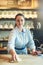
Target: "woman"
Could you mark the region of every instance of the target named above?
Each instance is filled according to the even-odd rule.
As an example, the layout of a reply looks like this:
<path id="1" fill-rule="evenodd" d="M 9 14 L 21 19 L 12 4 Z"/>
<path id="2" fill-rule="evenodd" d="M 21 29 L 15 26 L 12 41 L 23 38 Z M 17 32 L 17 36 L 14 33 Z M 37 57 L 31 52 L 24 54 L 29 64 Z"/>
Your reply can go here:
<path id="1" fill-rule="evenodd" d="M 23 26 L 25 22 L 25 18 L 24 15 L 19 13 L 20 14 L 17 14 L 15 18 L 16 22 L 15 23 L 15 27 L 13 31 L 12 29 L 10 36 L 9 37 L 8 46 L 8 50 L 11 55 L 12 55 L 12 59 L 15 60 L 17 59 L 17 54 L 27 54 L 27 48 L 31 48 L 30 49 L 33 55 L 36 54 L 35 51 L 36 53 L 35 49 L 35 45 L 31 34 L 29 30 L 25 29 Z"/>

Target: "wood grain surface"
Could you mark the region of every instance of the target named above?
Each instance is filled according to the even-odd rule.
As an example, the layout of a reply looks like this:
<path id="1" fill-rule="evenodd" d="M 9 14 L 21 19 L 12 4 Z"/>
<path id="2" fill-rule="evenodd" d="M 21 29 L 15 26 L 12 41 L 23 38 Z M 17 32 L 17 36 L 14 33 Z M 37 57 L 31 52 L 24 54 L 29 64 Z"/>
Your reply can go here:
<path id="1" fill-rule="evenodd" d="M 23 61 L 17 62 L 9 62 L 11 59 L 11 55 L 5 54 L 7 55 L 2 54 L 2 56 L 0 53 L 0 65 L 43 65 L 43 58 L 41 56 L 37 56 L 27 55 L 19 55 L 19 56 L 22 60 Z"/>

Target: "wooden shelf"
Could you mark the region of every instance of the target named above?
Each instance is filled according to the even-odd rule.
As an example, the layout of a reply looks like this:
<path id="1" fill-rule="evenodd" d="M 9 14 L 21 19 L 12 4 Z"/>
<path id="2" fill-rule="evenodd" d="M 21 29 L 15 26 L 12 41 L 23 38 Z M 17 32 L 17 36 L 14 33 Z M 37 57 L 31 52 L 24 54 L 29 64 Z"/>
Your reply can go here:
<path id="1" fill-rule="evenodd" d="M 5 28 L 3 29 L 0 28 L 0 31 L 11 31 L 12 29 Z"/>
<path id="2" fill-rule="evenodd" d="M 5 48 L 0 48 L 0 51 L 7 50 L 7 47 L 3 47 Z"/>
<path id="3" fill-rule="evenodd" d="M 36 11 L 40 9 L 36 8 L 38 9 L 34 8 L 28 9 L 24 9 L 14 8 L 11 8 L 7 9 L 0 9 L 0 11 L 17 11 L 15 10 L 20 11 L 26 10 L 24 11 L 31 11 L 29 10 L 33 11 Z"/>
<path id="4" fill-rule="evenodd" d="M 8 40 L 0 40 L 0 42 L 8 42 Z"/>

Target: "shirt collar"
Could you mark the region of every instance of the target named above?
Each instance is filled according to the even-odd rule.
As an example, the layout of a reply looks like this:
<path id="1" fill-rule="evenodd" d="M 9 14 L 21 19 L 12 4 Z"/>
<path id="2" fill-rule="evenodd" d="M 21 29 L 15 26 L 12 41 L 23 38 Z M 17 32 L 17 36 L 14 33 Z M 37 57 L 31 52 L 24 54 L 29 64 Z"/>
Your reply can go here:
<path id="1" fill-rule="evenodd" d="M 24 26 L 22 31 L 20 31 L 18 27 L 16 25 L 16 28 L 19 32 L 24 32 L 24 34 L 26 30 Z"/>

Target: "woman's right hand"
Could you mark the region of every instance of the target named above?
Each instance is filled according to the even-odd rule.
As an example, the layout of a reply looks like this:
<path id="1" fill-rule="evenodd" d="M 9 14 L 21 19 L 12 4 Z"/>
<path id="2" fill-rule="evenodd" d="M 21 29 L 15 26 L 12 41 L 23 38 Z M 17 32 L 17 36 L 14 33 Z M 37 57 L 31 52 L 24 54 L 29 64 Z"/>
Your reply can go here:
<path id="1" fill-rule="evenodd" d="M 14 54 L 12 57 L 13 62 L 14 61 L 18 61 L 17 62 L 21 61 L 21 60 L 17 54 Z"/>
<path id="2" fill-rule="evenodd" d="M 11 55 L 11 60 L 9 61 L 16 61 L 17 60 L 17 56 L 16 52 L 11 49 L 9 52 Z"/>
<path id="3" fill-rule="evenodd" d="M 16 54 L 12 55 L 12 60 L 15 61 L 17 60 Z"/>
<path id="4" fill-rule="evenodd" d="M 11 61 L 21 61 L 21 60 L 15 51 L 11 50 L 10 51 L 11 56 L 12 54 Z"/>

